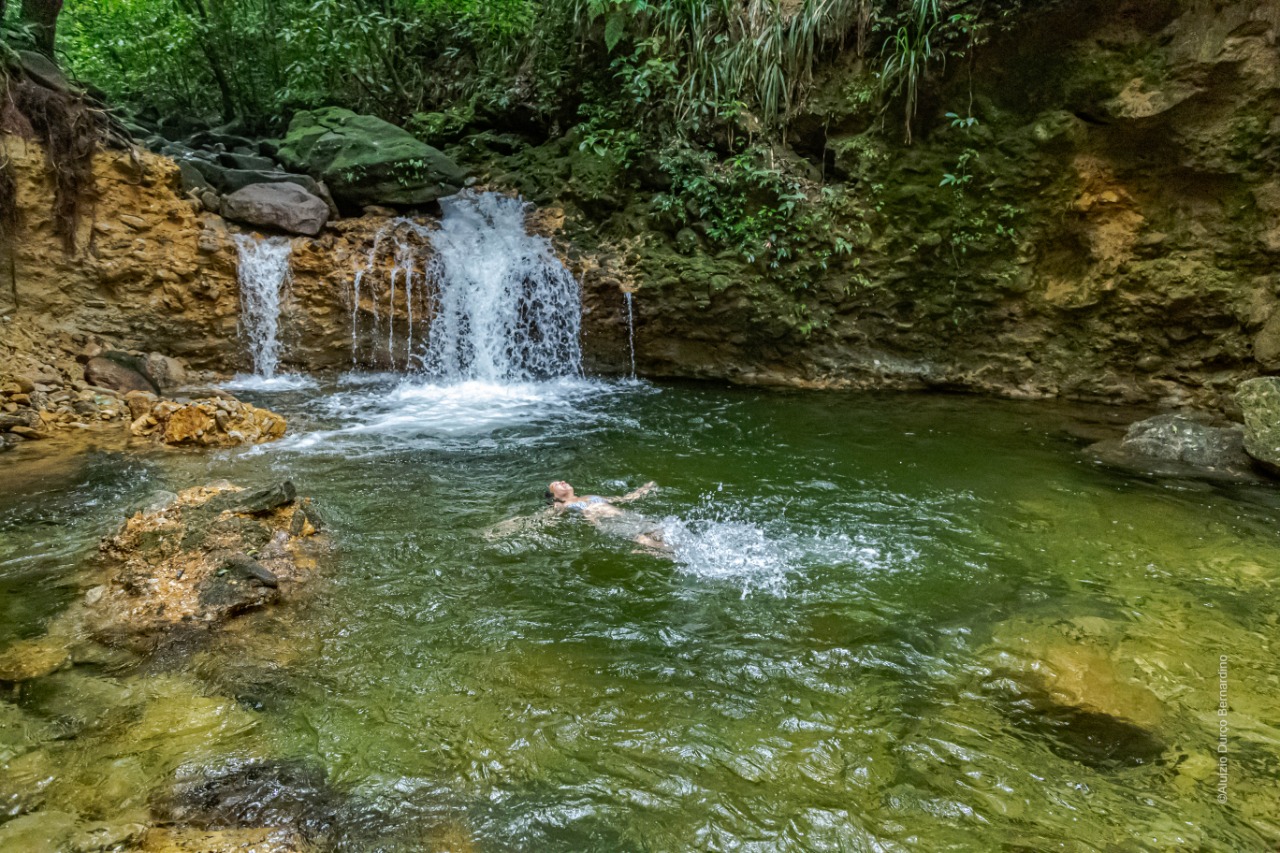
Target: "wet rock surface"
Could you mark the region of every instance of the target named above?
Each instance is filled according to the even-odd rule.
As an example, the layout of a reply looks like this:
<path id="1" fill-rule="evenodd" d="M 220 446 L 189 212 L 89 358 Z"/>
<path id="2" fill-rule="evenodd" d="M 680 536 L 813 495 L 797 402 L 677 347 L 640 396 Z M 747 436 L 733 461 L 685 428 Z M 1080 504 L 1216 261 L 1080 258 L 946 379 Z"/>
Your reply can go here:
<path id="1" fill-rule="evenodd" d="M 310 500 L 298 498 L 290 483 L 254 493 L 223 483 L 185 490 L 170 500 L 162 500 L 130 518 L 119 533 L 103 541 L 101 549 L 106 565 L 99 584 L 86 595 L 87 622 L 94 635 L 108 642 L 145 650 L 158 645 L 166 636 L 185 628 L 197 629 L 217 626 L 238 615 L 280 601 L 311 576 L 326 542 L 311 519 Z"/>
<path id="2" fill-rule="evenodd" d="M 1280 475 L 1280 377 L 1262 377 L 1246 381 L 1241 384 L 1235 398 L 1242 411 L 1245 423 L 1243 445 L 1248 454 L 1272 474 Z"/>
<path id="3" fill-rule="evenodd" d="M 179 446 L 220 447 L 267 442 L 280 438 L 286 433 L 287 425 L 283 417 L 271 411 L 232 399 L 214 398 L 183 403 L 165 400 L 156 402 L 148 409 L 143 408 L 148 401 L 144 398 L 130 398 L 131 411 L 141 411 L 129 427 L 134 436 L 150 437 L 167 445 Z"/>
<path id="4" fill-rule="evenodd" d="M 1234 481 L 1253 481 L 1258 479 L 1249 456 L 1245 453 L 1243 429 L 1237 425 L 1215 426 L 1195 417 L 1179 414 L 1162 414 L 1131 424 L 1122 438 L 1098 442 L 1089 448 L 1089 454 L 1099 461 L 1122 469 L 1161 476 L 1188 477 Z"/>
<path id="5" fill-rule="evenodd" d="M 152 812 L 158 822 L 208 830 L 229 830 L 249 828 L 278 828 L 286 830 L 301 840 L 322 838 L 331 832 L 344 798 L 328 784 L 322 771 L 298 761 L 273 760 L 236 763 L 216 768 L 202 768 L 182 774 L 172 789 L 153 802 Z"/>

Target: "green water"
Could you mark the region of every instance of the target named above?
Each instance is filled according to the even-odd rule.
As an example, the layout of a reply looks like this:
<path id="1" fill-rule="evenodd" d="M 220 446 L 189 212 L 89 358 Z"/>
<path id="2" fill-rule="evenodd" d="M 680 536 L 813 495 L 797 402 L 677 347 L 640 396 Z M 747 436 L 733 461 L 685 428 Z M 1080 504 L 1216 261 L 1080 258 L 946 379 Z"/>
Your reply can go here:
<path id="1" fill-rule="evenodd" d="M 92 452 L 40 477 L 22 477 L 23 459 L 0 502 L 0 641 L 37 636 L 80 591 L 78 569 L 103 533 L 158 488 L 177 489 L 224 477 L 251 486 L 288 476 L 326 512 L 338 547 L 305 602 L 247 618 L 215 643 L 148 661 L 91 660 L 31 684 L 0 718 L 0 817 L 58 808 L 86 820 L 146 820 L 148 805 L 175 780 L 257 760 L 288 760 L 318 773 L 337 800 L 325 839 L 344 850 L 1252 850 L 1280 844 L 1279 500 L 1273 490 L 1142 479 L 1089 464 L 1067 429 L 1081 414 L 1061 407 L 947 397 L 764 393 L 719 388 L 572 384 L 507 388 L 352 385 L 261 397 L 290 418 L 294 437 L 260 450 L 209 454 Z M 652 479 L 662 488 L 635 508 L 664 525 L 677 558 L 659 559 L 577 517 L 493 526 L 541 511 L 544 484 L 562 477 L 586 492 L 616 494 Z M 1090 701 L 1139 725 L 1046 703 L 1034 688 L 1036 667 L 1086 659 Z M 1228 660 L 1227 791 L 1218 798 L 1219 662 Z"/>

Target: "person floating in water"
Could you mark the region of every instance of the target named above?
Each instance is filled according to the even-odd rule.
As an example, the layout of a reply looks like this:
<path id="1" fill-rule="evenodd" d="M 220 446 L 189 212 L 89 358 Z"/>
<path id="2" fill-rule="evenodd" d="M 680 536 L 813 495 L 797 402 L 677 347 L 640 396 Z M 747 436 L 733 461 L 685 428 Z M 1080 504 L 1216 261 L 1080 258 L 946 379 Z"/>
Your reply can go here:
<path id="1" fill-rule="evenodd" d="M 666 555 L 670 553 L 671 547 L 664 542 L 661 525 L 635 512 L 619 508 L 617 504 L 633 502 L 649 494 L 658 487 L 651 481 L 623 496 L 607 498 L 596 495 L 578 496 L 571 484 L 564 481 L 555 481 L 548 485 L 546 496 L 551 503 L 551 508 L 554 513 L 577 512 L 606 532 L 630 538 L 643 548 Z"/>

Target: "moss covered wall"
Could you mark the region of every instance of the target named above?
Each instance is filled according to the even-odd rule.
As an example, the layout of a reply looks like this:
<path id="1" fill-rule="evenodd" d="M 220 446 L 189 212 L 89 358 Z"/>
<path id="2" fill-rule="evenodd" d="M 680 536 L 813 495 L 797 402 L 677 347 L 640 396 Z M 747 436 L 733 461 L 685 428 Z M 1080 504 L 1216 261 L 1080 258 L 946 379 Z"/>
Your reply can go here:
<path id="1" fill-rule="evenodd" d="M 1280 368 L 1280 277 L 1274 269 L 1280 247 L 1280 5 L 1260 0 L 1230 3 L 1145 1 L 1125 3 L 1068 3 L 1018 25 L 932 79 L 916 120 L 914 144 L 903 144 L 897 113 L 878 114 L 868 103 L 869 74 L 850 56 L 832 62 L 776 157 L 827 196 L 812 244 L 777 269 L 709 239 L 707 223 L 677 224 L 655 201 L 664 188 L 641 159 L 624 169 L 567 138 L 513 152 L 473 139 L 469 156 L 496 183 L 568 212 L 562 243 L 580 262 L 589 294 L 588 349 L 605 365 L 624 354 L 620 286 L 635 287 L 641 371 L 654 375 L 711 377 L 743 382 L 824 386 L 944 387 L 1001 394 L 1220 404 L 1239 378 Z M 844 253 L 822 253 L 834 228 L 847 243 Z"/>

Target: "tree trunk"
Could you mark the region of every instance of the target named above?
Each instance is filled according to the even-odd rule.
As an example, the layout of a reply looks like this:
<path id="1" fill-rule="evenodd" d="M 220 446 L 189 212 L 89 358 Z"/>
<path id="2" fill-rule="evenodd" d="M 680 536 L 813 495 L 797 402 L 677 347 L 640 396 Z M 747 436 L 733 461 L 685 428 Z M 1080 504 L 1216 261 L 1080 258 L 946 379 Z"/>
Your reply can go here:
<path id="1" fill-rule="evenodd" d="M 22 0 L 20 15 L 22 21 L 32 26 L 37 50 L 53 59 L 57 19 L 63 7 L 63 0 Z M 0 0 L 0 7 L 4 6 L 2 0 Z"/>

